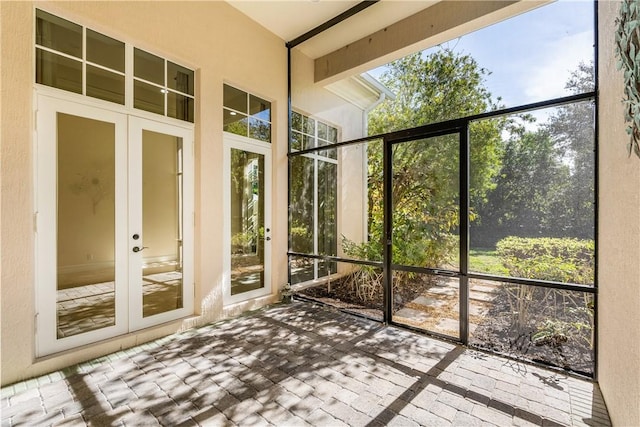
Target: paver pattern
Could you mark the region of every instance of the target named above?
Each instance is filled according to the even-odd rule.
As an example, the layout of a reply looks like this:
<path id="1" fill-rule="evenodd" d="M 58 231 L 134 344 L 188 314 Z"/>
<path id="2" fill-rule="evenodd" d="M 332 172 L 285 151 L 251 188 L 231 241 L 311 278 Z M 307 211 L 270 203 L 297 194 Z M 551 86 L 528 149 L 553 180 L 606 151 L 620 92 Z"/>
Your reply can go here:
<path id="1" fill-rule="evenodd" d="M 194 329 L 38 378 L 3 388 L 1 402 L 2 426 L 90 425 L 95 426 L 243 426 L 266 425 L 289 426 L 398 426 L 581 425 L 604 426 L 611 425 L 597 384 L 555 372 L 467 349 L 460 346 L 346 314 L 324 306 L 303 302 L 287 305 L 277 305 L 234 319 Z"/>

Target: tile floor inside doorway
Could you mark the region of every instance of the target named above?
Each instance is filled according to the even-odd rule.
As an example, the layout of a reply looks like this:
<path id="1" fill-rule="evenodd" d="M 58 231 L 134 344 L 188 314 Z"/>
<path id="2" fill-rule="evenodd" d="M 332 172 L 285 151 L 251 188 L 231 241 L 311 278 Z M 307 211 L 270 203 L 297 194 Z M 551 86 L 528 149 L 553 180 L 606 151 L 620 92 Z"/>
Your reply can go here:
<path id="1" fill-rule="evenodd" d="M 456 345 L 346 314 L 327 307 L 304 302 L 288 305 L 278 305 L 227 321 L 195 329 L 31 380 L 3 388 L 1 401 L 2 425 L 163 425 L 167 426 L 226 425 L 364 426 L 395 425 L 408 426 L 433 425 L 587 425 L 608 426 L 610 422 L 597 384 L 540 368 L 466 349 Z"/>

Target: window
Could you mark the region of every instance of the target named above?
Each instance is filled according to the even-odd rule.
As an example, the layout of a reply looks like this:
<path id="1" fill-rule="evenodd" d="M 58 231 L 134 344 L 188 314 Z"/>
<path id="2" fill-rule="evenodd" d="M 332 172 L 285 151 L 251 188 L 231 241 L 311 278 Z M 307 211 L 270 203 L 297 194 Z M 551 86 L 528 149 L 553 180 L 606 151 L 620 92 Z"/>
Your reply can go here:
<path id="1" fill-rule="evenodd" d="M 261 98 L 225 84 L 224 87 L 223 103 L 224 109 L 223 115 L 224 131 L 270 143 L 271 141 L 271 103 Z"/>
<path id="2" fill-rule="evenodd" d="M 126 51 L 128 47 L 125 43 L 69 21 L 40 10 L 36 10 L 36 83 L 126 106 L 128 97 L 132 97 L 133 107 L 139 109 L 194 123 L 194 71 L 147 52 L 134 48 L 134 75 L 133 94 L 128 94 L 126 88 Z"/>
<path id="3" fill-rule="evenodd" d="M 295 252 L 335 256 L 337 252 L 337 188 L 338 166 L 336 149 L 332 148 L 291 158 L 291 191 L 292 205 L 291 216 L 292 250 Z M 320 147 L 338 142 L 338 129 L 328 124 L 297 112 L 292 112 L 292 150 Z M 337 272 L 336 263 L 319 260 L 309 260 L 301 259 L 297 266 L 292 266 L 292 282 L 296 283 L 329 275 Z"/>

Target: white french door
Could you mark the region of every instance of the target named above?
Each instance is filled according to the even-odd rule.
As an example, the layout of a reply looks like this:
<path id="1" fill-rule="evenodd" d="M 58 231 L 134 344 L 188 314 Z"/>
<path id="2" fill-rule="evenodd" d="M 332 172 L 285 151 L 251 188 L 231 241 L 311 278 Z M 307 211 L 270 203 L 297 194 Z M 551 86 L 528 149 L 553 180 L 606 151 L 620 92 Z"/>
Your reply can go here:
<path id="1" fill-rule="evenodd" d="M 193 176 L 192 129 L 145 119 L 89 105 L 38 95 L 36 162 L 36 253 L 37 355 L 42 356 L 86 344 L 189 315 L 193 313 Z"/>
<path id="2" fill-rule="evenodd" d="M 224 255 L 225 277 L 223 297 L 223 303 L 227 305 L 271 294 L 271 148 L 269 144 L 230 134 L 225 134 L 223 163 L 224 177 L 223 181 L 224 197 Z"/>

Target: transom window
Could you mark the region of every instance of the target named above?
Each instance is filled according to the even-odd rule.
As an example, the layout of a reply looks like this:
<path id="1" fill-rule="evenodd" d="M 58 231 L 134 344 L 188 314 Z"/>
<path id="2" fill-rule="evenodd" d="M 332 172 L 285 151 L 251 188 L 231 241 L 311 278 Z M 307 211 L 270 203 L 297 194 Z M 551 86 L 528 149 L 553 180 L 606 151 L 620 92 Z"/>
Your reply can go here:
<path id="1" fill-rule="evenodd" d="M 128 93 L 126 81 L 127 77 L 127 45 L 123 42 L 36 8 L 36 83 L 122 105 L 131 105 L 135 108 L 194 123 L 194 71 L 142 50 L 134 48 L 133 61 L 133 94 Z"/>
<path id="2" fill-rule="evenodd" d="M 223 117 L 224 131 L 270 143 L 271 141 L 271 102 L 265 100 L 254 95 L 225 84 L 223 90 Z"/>
<path id="3" fill-rule="evenodd" d="M 338 129 L 328 124 L 305 115 L 296 111 L 292 111 L 292 132 L 291 151 L 303 150 L 333 144 L 338 142 Z M 336 159 L 336 149 L 318 151 L 317 155 Z"/>

